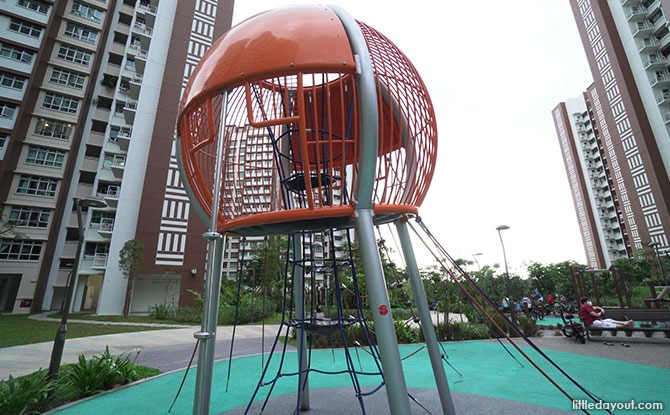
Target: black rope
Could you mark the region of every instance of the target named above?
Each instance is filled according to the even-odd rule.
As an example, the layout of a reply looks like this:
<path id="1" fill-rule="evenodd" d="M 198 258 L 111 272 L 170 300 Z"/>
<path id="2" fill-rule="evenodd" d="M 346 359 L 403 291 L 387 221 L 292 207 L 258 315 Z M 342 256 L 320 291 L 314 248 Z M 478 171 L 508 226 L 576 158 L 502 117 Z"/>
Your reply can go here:
<path id="1" fill-rule="evenodd" d="M 488 321 L 482 314 L 480 310 L 471 302 L 471 305 L 477 314 L 480 320 L 487 328 L 492 336 L 495 337 L 498 342 L 513 359 L 522 367 L 524 366 L 511 352 L 501 340 L 497 333 L 493 329 Z"/>
<path id="2" fill-rule="evenodd" d="M 192 355 L 189 361 L 189 363 L 186 369 L 183 377 L 177 392 L 171 405 L 168 411 L 168 413 L 170 413 L 174 406 L 177 400 L 184 385 L 186 378 L 191 367 L 200 341 L 200 339 L 197 339 L 195 345 Z"/>
<path id="3" fill-rule="evenodd" d="M 242 282 L 242 277 L 241 273 L 245 255 L 246 249 L 246 237 L 242 237 L 239 242 L 241 246 L 242 250 L 242 257 L 240 261 L 238 261 L 237 276 L 238 280 L 237 295 L 236 293 L 237 300 L 235 308 L 234 318 L 232 331 L 231 342 L 229 353 L 226 382 L 226 386 L 225 391 L 228 392 L 229 383 L 231 372 L 233 350 L 238 318 L 241 288 Z"/>
<path id="4" fill-rule="evenodd" d="M 447 259 L 452 266 L 458 271 L 489 305 L 491 305 L 498 314 L 503 316 L 505 319 L 526 342 L 527 344 L 556 369 L 568 379 L 571 383 L 577 387 L 596 403 L 602 400 L 587 389 L 571 376 L 545 353 L 534 343 L 523 332 L 514 322 L 506 318 L 495 302 L 489 298 L 486 294 L 456 262 L 447 252 L 417 216 L 416 220 L 426 235 L 427 235 L 443 257 Z M 412 224 L 408 222 L 413 231 L 418 235 L 418 233 Z M 609 409 L 605 409 L 608 413 L 613 414 Z M 584 412 L 588 413 L 586 410 L 582 409 Z"/>

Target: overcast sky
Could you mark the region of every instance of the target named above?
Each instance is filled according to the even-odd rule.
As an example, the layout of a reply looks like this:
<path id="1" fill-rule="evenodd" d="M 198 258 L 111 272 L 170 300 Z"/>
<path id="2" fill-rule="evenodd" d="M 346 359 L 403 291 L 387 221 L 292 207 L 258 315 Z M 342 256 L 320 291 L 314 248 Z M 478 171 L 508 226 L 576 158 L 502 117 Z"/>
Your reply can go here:
<path id="1" fill-rule="evenodd" d="M 592 79 L 569 3 L 562 0 L 520 0 L 513 2 L 487 0 L 450 2 L 434 1 L 403 2 L 392 0 L 334 0 L 320 4 L 337 4 L 353 16 L 380 31 L 398 46 L 415 65 L 428 88 L 437 116 L 439 140 L 437 168 L 427 197 L 419 211 L 424 223 L 453 257 L 471 260 L 476 252 L 479 265 L 504 265 L 501 245 L 496 226 L 506 225 L 511 228 L 502 232 L 510 273 L 522 275 L 531 262 L 552 263 L 571 259 L 585 264 L 585 256 L 566 175 L 550 111 L 560 102 L 579 95 L 590 85 Z M 232 25 L 260 12 L 282 6 L 309 2 L 278 0 L 237 0 Z M 432 260 L 415 244 L 420 267 L 430 265 Z"/>

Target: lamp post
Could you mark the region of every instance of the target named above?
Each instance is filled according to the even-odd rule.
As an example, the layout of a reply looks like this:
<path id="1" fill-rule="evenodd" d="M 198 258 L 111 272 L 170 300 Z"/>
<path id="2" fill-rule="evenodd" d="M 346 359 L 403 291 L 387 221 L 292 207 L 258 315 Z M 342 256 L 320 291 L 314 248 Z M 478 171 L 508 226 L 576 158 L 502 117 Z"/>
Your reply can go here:
<path id="1" fill-rule="evenodd" d="M 478 267 L 478 270 L 481 271 L 481 267 L 476 257 L 479 256 L 484 255 L 480 252 L 478 253 L 472 254 L 474 260 Z"/>
<path id="2" fill-rule="evenodd" d="M 66 292 L 64 300 L 61 306 L 61 324 L 57 330 L 52 350 L 48 374 L 48 379 L 53 379 L 57 376 L 60 366 L 66 338 L 67 334 L 67 321 L 75 289 L 75 282 L 77 278 L 78 268 L 85 236 L 82 215 L 82 206 L 94 208 L 106 208 L 107 204 L 103 200 L 92 198 L 74 198 L 74 204 L 77 218 L 78 232 L 78 242 L 76 254 L 72 270 L 69 275 L 66 286 Z"/>
<path id="3" fill-rule="evenodd" d="M 656 258 L 660 268 L 662 274 L 662 278 L 665 279 L 665 273 L 660 256 L 659 255 L 658 247 L 660 246 L 660 243 L 656 242 L 652 242 L 648 245 L 654 249 Z"/>
<path id="4" fill-rule="evenodd" d="M 509 229 L 509 226 L 505 225 L 501 225 L 496 228 L 498 232 L 500 240 L 503 253 L 504 262 L 506 275 L 506 291 L 505 296 L 511 296 L 511 282 L 509 274 L 507 261 L 505 249 L 501 233 L 501 231 Z M 514 301 L 511 301 L 511 297 L 509 302 L 510 316 L 512 323 L 518 323 L 516 315 L 516 305 Z"/>
<path id="5" fill-rule="evenodd" d="M 498 232 L 502 248 L 505 268 L 507 283 L 507 291 L 506 295 L 510 295 L 511 285 L 510 277 L 509 275 L 505 249 L 501 233 L 502 230 L 506 230 L 510 227 L 506 225 L 501 225 L 496 228 Z"/>

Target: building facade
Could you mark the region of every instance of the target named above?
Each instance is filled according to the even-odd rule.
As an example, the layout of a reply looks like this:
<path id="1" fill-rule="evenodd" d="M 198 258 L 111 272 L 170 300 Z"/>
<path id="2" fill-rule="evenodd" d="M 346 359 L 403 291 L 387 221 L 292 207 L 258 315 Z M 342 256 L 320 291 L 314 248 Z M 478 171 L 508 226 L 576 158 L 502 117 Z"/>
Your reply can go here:
<path id="1" fill-rule="evenodd" d="M 190 206 L 179 177 L 173 146 L 178 103 L 189 76 L 210 45 L 231 26 L 233 0 L 88 0 L 47 1 L 41 0 L 4 0 L 0 15 L 0 206 L 3 222 L 0 244 L 0 311 L 25 312 L 60 308 L 70 278 L 75 288 L 72 310 L 88 310 L 102 314 L 121 314 L 129 287 L 128 278 L 119 266 L 119 253 L 128 240 L 139 239 L 144 245 L 142 270 L 132 282 L 131 312 L 145 312 L 154 304 L 189 304 L 188 289 L 202 289 L 206 246 L 201 236 L 206 228 Z M 78 265 L 74 263 L 79 245 L 74 200 L 94 197 L 105 201 L 108 207 L 83 209 L 85 236 Z"/>
<path id="2" fill-rule="evenodd" d="M 670 69 L 670 33 L 667 16 L 670 12 L 670 0 L 610 0 L 606 1 L 584 0 L 570 1 L 594 80 L 581 99 L 582 104 L 561 103 L 552 111 L 575 201 L 589 266 L 601 268 L 609 266 L 613 260 L 623 255 L 632 256 L 651 243 L 655 243 L 661 253 L 669 251 L 668 235 L 670 231 Z M 581 131 L 587 124 L 592 126 L 593 132 Z M 597 153 L 597 159 L 589 158 Z"/>

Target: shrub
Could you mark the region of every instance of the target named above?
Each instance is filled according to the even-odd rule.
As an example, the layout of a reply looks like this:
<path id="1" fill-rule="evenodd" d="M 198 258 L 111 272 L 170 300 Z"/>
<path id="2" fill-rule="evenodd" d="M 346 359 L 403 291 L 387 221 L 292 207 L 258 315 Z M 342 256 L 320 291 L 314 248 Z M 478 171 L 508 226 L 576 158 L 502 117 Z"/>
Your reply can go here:
<path id="1" fill-rule="evenodd" d="M 178 307 L 173 318 L 178 322 L 183 323 L 196 324 L 200 324 L 202 320 L 202 308 L 198 307 Z"/>
<path id="2" fill-rule="evenodd" d="M 237 314 L 237 324 L 247 324 L 260 322 L 265 318 L 272 316 L 276 310 L 276 305 L 273 301 L 266 298 L 264 304 L 262 299 L 258 297 L 254 298 L 249 294 L 245 294 L 240 297 L 239 302 L 239 306 L 222 303 L 220 303 L 219 308 L 218 324 L 223 325 L 231 325 L 235 322 L 236 312 Z"/>
<path id="3" fill-rule="evenodd" d="M 410 343 L 408 344 L 419 343 L 421 340 L 421 329 L 417 328 L 412 328 L 409 324 L 405 324 L 405 322 L 397 320 L 394 320 L 394 326 L 398 343 L 403 344 Z"/>
<path id="4" fill-rule="evenodd" d="M 65 376 L 64 380 L 75 392 L 78 398 L 90 396 L 105 390 L 105 385 L 109 383 L 109 378 L 115 376 L 112 366 L 106 361 L 95 357 L 87 360 L 83 354 L 80 354 L 77 363 L 69 367 Z"/>
<path id="5" fill-rule="evenodd" d="M 137 372 L 135 369 L 135 361 L 139 352 L 138 350 L 133 360 L 127 355 L 112 356 L 107 346 L 105 351 L 98 356 L 88 359 L 82 354 L 79 355 L 77 363 L 68 367 L 67 371 L 63 379 L 66 384 L 74 390 L 77 397 L 79 398 L 93 395 L 102 391 L 111 389 L 117 385 L 127 383 L 138 378 Z"/>
<path id="6" fill-rule="evenodd" d="M 159 320 L 169 320 L 174 318 L 176 313 L 174 307 L 168 304 L 157 304 L 150 307 L 150 315 L 155 318 Z"/>
<path id="7" fill-rule="evenodd" d="M 458 322 L 442 322 L 436 326 L 436 333 L 440 341 L 454 341 L 469 340 L 486 339 L 490 338 L 490 333 L 488 327 L 485 325 L 480 323 Z"/>
<path id="8" fill-rule="evenodd" d="M 48 380 L 45 370 L 41 370 L 30 375 L 18 378 L 15 378 L 10 375 L 7 381 L 0 381 L 0 413 L 5 414 L 39 414 L 45 411 L 48 407 L 51 400 L 50 396 L 55 387 L 55 383 Z"/>

